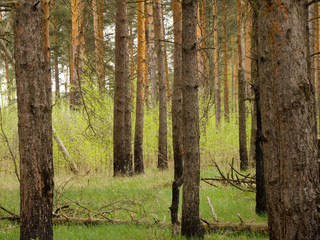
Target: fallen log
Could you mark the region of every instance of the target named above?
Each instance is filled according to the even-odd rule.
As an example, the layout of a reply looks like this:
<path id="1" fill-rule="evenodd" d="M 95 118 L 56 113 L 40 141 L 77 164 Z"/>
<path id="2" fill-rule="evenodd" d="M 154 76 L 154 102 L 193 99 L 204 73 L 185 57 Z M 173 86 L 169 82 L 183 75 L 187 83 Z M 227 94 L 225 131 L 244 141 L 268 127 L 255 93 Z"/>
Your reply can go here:
<path id="1" fill-rule="evenodd" d="M 262 224 L 242 223 L 238 224 L 232 223 L 226 223 L 212 222 L 214 223 L 204 224 L 204 226 L 207 231 L 222 231 L 243 232 L 257 233 L 259 234 L 268 235 L 268 225 L 266 224 Z"/>

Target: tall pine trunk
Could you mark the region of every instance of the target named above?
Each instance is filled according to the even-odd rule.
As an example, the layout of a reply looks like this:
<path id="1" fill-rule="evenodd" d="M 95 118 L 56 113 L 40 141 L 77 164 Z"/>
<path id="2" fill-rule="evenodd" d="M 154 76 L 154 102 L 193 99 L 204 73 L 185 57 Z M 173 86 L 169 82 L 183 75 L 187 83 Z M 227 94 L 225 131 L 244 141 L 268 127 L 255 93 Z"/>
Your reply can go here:
<path id="1" fill-rule="evenodd" d="M 315 100 L 313 92 L 314 85 L 310 77 L 308 27 L 308 16 L 307 1 L 283 0 L 280 5 L 277 0 L 261 1 L 258 24 L 259 70 L 261 106 L 261 117 L 263 141 L 263 148 L 268 218 L 268 222 L 270 239 L 291 240 L 295 239 L 314 240 L 320 239 L 320 233 L 319 216 L 317 210 L 317 202 L 319 190 L 319 169 L 317 153 L 315 106 Z"/>
<path id="2" fill-rule="evenodd" d="M 155 12 L 154 10 L 155 18 L 155 36 L 157 43 L 157 59 L 158 73 L 159 95 L 159 127 L 158 150 L 158 169 L 164 169 L 168 168 L 167 151 L 167 119 L 166 86 L 165 63 L 164 35 L 163 29 L 162 22 L 163 24 L 162 17 L 162 0 L 155 0 Z"/>
<path id="3" fill-rule="evenodd" d="M 153 12 L 154 4 L 154 0 L 148 0 L 146 4 L 147 4 L 147 17 L 148 47 L 148 70 L 150 78 L 151 86 L 151 99 L 153 108 L 155 108 L 157 100 L 156 99 L 157 90 L 156 69 L 156 53 L 155 46 L 154 17 L 154 10 Z"/>
<path id="4" fill-rule="evenodd" d="M 171 212 L 171 218 L 173 226 L 173 231 L 176 232 L 179 225 L 178 215 L 179 203 L 179 199 L 180 187 L 177 185 L 177 181 L 183 176 L 182 148 L 183 150 L 182 143 L 182 91 L 182 52 L 181 48 L 182 40 L 182 20 L 181 3 L 177 0 L 173 0 L 172 3 L 173 16 L 174 38 L 175 45 L 174 46 L 174 76 L 172 96 L 172 137 L 173 143 L 174 165 L 174 181 L 172 187 L 172 204 L 170 208 Z"/>
<path id="5" fill-rule="evenodd" d="M 223 42 L 223 56 L 224 76 L 224 113 L 225 119 L 228 123 L 229 121 L 229 95 L 228 76 L 228 65 L 227 46 L 227 41 L 228 43 L 227 34 L 227 6 L 226 1 L 228 0 L 223 0 L 223 33 L 224 37 Z"/>
<path id="6" fill-rule="evenodd" d="M 98 82 L 98 85 L 100 93 L 104 92 L 106 87 L 105 84 L 105 73 L 104 62 L 103 58 L 104 58 L 103 36 L 103 17 L 104 1 L 102 0 L 92 0 L 93 16 L 94 29 L 95 45 L 96 70 Z"/>
<path id="7" fill-rule="evenodd" d="M 14 34 L 15 32 L 15 67 L 17 88 L 18 106 L 18 125 L 20 157 L 20 239 L 24 240 L 35 239 L 53 239 L 52 220 L 53 196 L 53 158 L 52 145 L 51 92 L 49 40 L 49 1 L 42 1 L 41 4 L 35 4 L 30 1 L 22 0 L 15 10 L 16 16 Z"/>
<path id="8" fill-rule="evenodd" d="M 122 0 L 117 0 L 116 5 L 116 22 L 115 45 L 115 82 L 114 105 L 114 128 L 113 132 L 114 152 L 114 176 L 125 175 L 132 175 L 133 171 L 132 167 L 131 142 L 131 120 L 130 75 L 129 50 L 128 24 L 127 9 L 127 2 Z"/>
<path id="9" fill-rule="evenodd" d="M 60 96 L 60 82 L 59 75 L 58 56 L 58 37 L 56 33 L 58 31 L 56 23 L 56 19 L 54 15 L 55 14 L 51 15 L 52 20 L 52 24 L 54 33 L 53 35 L 54 53 L 54 70 L 55 88 L 55 102 L 56 104 L 59 102 Z M 52 0 L 51 3 L 52 7 L 52 11 L 56 11 L 56 7 L 55 0 Z"/>
<path id="10" fill-rule="evenodd" d="M 265 191 L 264 168 L 264 162 L 262 145 L 263 141 L 262 134 L 261 115 L 260 96 L 259 71 L 259 67 L 258 60 L 259 62 L 258 45 L 258 12 L 253 10 L 252 17 L 252 29 L 251 33 L 252 41 L 252 50 L 251 73 L 251 78 L 253 83 L 254 97 L 254 104 L 256 108 L 256 114 L 252 117 L 255 117 L 256 125 L 256 135 L 254 145 L 255 143 L 255 150 L 254 157 L 255 155 L 256 175 L 256 205 L 255 212 L 260 215 L 266 213 L 266 195 Z"/>
<path id="11" fill-rule="evenodd" d="M 214 48 L 213 52 L 214 70 L 214 86 L 215 106 L 215 111 L 216 129 L 220 129 L 221 123 L 221 98 L 220 87 L 219 66 L 219 53 L 218 32 L 218 14 L 217 3 L 218 2 L 214 1 L 213 10 L 214 14 L 213 33 L 213 40 Z"/>
<path id="12" fill-rule="evenodd" d="M 182 212 L 182 235 L 190 237 L 191 236 L 198 236 L 202 237 L 204 234 L 204 230 L 201 222 L 200 221 L 199 210 L 200 164 L 199 139 L 199 117 L 198 92 L 199 84 L 196 77 L 197 63 L 197 18 L 198 0 L 182 0 L 182 69 L 183 89 L 183 101 L 182 105 L 183 119 L 183 128 L 184 142 L 183 146 L 184 152 L 184 166 L 183 168 L 184 178 Z"/>
<path id="13" fill-rule="evenodd" d="M 138 39 L 137 62 L 137 83 L 136 106 L 136 117 L 135 128 L 134 151 L 134 169 L 135 173 L 140 174 L 144 173 L 143 154 L 143 131 L 144 115 L 145 81 L 144 77 L 146 69 L 145 54 L 146 50 L 145 35 L 144 7 L 144 1 L 138 1 L 137 4 L 138 33 Z"/>
<path id="14" fill-rule="evenodd" d="M 245 100 L 246 96 L 245 91 L 245 73 L 243 63 L 243 31 L 242 24 L 243 18 L 242 13 L 243 15 L 242 8 L 242 0 L 237 0 L 237 7 L 238 21 L 237 42 L 238 64 L 238 102 L 239 108 L 238 106 L 239 112 L 239 147 L 240 163 L 240 167 L 243 171 L 248 168 L 248 160 L 246 132 L 246 111 Z"/>

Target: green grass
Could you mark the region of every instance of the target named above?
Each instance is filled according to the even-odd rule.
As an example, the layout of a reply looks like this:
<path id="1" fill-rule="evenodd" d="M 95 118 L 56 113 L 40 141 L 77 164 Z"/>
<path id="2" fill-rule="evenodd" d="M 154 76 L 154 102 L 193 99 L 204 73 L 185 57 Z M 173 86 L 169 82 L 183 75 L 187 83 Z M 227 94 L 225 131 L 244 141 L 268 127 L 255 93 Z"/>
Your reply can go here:
<path id="1" fill-rule="evenodd" d="M 88 218 L 88 211 L 82 209 L 65 197 L 65 196 L 86 206 L 93 210 L 103 212 L 110 212 L 108 217 L 114 218 L 114 209 L 116 209 L 116 220 L 131 220 L 130 212 L 137 219 L 152 222 L 156 220 L 170 222 L 171 188 L 171 183 L 173 176 L 173 171 L 160 172 L 155 169 L 148 169 L 145 175 L 120 178 L 114 178 L 106 174 L 91 174 L 72 177 L 61 173 L 55 177 L 55 184 L 57 192 L 55 194 L 55 209 L 59 206 L 70 206 L 62 211 L 71 216 L 77 209 L 77 217 Z M 255 197 L 254 193 L 243 192 L 234 188 L 220 186 L 218 189 L 201 182 L 200 199 L 200 207 L 201 217 L 212 222 L 212 215 L 206 197 L 210 197 L 212 204 L 218 216 L 218 220 L 222 222 L 240 222 L 237 216 L 237 212 L 247 221 L 252 220 L 256 223 L 266 223 L 266 217 L 260 217 L 255 214 Z M 101 239 L 172 239 L 170 227 L 162 227 L 131 224 L 110 224 L 88 225 L 66 224 L 54 226 L 54 235 L 56 240 Z M 8 175 L 2 174 L 0 178 L 0 203 L 6 208 L 16 213 L 19 213 L 19 185 L 12 174 Z M 268 237 L 249 234 L 239 234 L 228 232 L 220 233 L 207 233 L 205 239 L 266 239 Z M 19 226 L 7 221 L 0 221 L 0 239 L 19 239 Z M 203 176 L 212 176 L 216 173 L 209 169 L 205 172 L 201 172 Z M 0 211 L 0 216 L 5 214 Z M 179 236 L 174 239 L 181 239 Z"/>

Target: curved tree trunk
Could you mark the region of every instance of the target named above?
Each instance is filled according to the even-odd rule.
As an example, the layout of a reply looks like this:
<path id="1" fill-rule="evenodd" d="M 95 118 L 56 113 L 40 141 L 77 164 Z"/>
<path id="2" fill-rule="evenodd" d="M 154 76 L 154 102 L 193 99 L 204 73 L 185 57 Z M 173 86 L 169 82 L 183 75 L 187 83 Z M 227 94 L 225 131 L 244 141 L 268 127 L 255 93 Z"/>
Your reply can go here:
<path id="1" fill-rule="evenodd" d="M 261 7 L 259 11 L 258 31 L 260 93 L 261 99 L 261 116 L 263 140 L 263 147 L 268 218 L 270 239 L 291 240 L 295 239 L 314 240 L 320 239 L 320 233 L 319 216 L 317 210 L 317 195 L 319 191 L 319 166 L 317 160 L 316 122 L 315 113 L 314 84 L 309 77 L 310 71 L 309 59 L 308 22 L 307 0 L 300 1 L 290 0 L 282 0 L 280 5 L 276 0 L 270 1 L 261 1 Z"/>
<path id="2" fill-rule="evenodd" d="M 16 17 L 14 33 L 15 33 L 15 67 L 17 87 L 18 105 L 18 123 L 20 158 L 20 239 L 24 240 L 35 239 L 53 239 L 52 220 L 53 190 L 54 185 L 53 180 L 52 126 L 51 112 L 51 92 L 49 38 L 49 1 L 42 1 L 42 4 L 34 5 L 31 1 L 21 0 L 19 5 L 15 8 Z"/>

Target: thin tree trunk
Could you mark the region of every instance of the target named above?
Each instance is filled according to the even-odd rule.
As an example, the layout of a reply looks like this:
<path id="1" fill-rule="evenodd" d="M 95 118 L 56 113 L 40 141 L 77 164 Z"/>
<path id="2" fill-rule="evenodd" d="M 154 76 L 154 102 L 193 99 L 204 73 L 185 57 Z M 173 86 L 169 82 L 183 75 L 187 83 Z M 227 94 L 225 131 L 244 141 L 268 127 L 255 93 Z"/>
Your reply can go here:
<path id="1" fill-rule="evenodd" d="M 238 34 L 237 38 L 238 60 L 238 89 L 239 97 L 238 101 L 239 107 L 239 147 L 240 163 L 240 167 L 243 171 L 248 168 L 248 155 L 247 151 L 246 130 L 246 117 L 245 96 L 246 98 L 245 91 L 245 74 L 243 66 L 242 47 L 243 30 L 242 25 L 243 18 L 242 15 L 242 0 L 237 0 L 237 10 L 239 15 L 238 18 Z"/>
<path id="2" fill-rule="evenodd" d="M 227 7 L 226 0 L 224 0 L 223 3 L 223 30 L 224 34 L 223 45 L 223 51 L 224 71 L 224 112 L 225 119 L 228 123 L 229 121 L 229 95 L 228 76 L 228 63 L 227 58 L 228 60 L 227 51 Z"/>
<path id="3" fill-rule="evenodd" d="M 51 16 L 52 20 L 52 24 L 54 33 L 53 35 L 54 53 L 54 60 L 55 84 L 55 102 L 56 104 L 59 102 L 60 96 L 60 83 L 59 76 L 58 57 L 58 38 L 56 33 L 58 29 L 57 30 L 56 19 L 53 13 Z M 55 0 L 51 0 L 51 3 L 52 11 L 55 11 L 56 7 L 55 2 Z"/>
<path id="4" fill-rule="evenodd" d="M 155 0 L 155 8 L 154 12 L 155 18 L 155 38 L 157 42 L 156 47 L 157 45 L 157 58 L 158 72 L 159 94 L 159 128 L 158 151 L 158 169 L 164 169 L 168 168 L 167 153 L 167 120 L 166 87 L 165 62 L 164 36 L 163 28 L 162 23 L 163 23 L 162 18 L 162 0 Z"/>
<path id="5" fill-rule="evenodd" d="M 253 10 L 252 17 L 252 28 L 251 32 L 252 42 L 252 50 L 251 73 L 251 78 L 253 83 L 254 97 L 254 104 L 256 108 L 255 115 L 254 115 L 256 123 L 256 135 L 254 145 L 255 143 L 255 153 L 256 177 L 256 205 L 255 212 L 259 215 L 266 213 L 266 195 L 265 191 L 264 168 L 264 162 L 262 145 L 263 143 L 262 132 L 261 117 L 260 94 L 260 79 L 258 74 L 259 72 L 259 66 L 258 43 L 258 31 L 259 33 L 258 24 L 258 12 Z"/>
<path id="6" fill-rule="evenodd" d="M 236 63 L 235 59 L 234 44 L 234 39 L 232 35 L 231 37 L 231 42 L 232 58 L 231 62 L 232 70 L 232 91 L 231 96 L 232 94 L 232 101 L 231 99 L 232 105 L 232 111 L 233 113 L 236 112 L 236 106 L 235 89 L 235 76 L 236 72 L 235 67 Z"/>
<path id="7" fill-rule="evenodd" d="M 156 62 L 155 47 L 155 43 L 154 22 L 154 15 L 153 10 L 154 4 L 154 0 L 151 0 L 147 1 L 147 12 L 148 32 L 148 60 L 149 58 L 148 65 L 148 69 L 150 77 L 151 87 L 151 99 L 153 108 L 155 108 L 156 104 L 157 83 L 156 76 Z"/>
<path id="8" fill-rule="evenodd" d="M 164 62 L 165 70 L 165 77 L 166 89 L 167 101 L 170 101 L 170 88 L 169 77 L 169 73 L 167 57 L 167 48 L 165 38 L 165 27 L 164 22 L 163 11 L 162 0 L 161 1 L 160 11 L 161 15 L 161 26 L 163 34 L 163 39 L 162 43 L 164 47 L 164 58 L 165 64 Z"/>
<path id="9" fill-rule="evenodd" d="M 259 10 L 258 31 L 260 93 L 261 105 L 261 117 L 263 141 L 263 148 L 267 204 L 269 233 L 270 239 L 276 240 L 280 239 L 291 240 L 295 239 L 314 240 L 320 239 L 320 233 L 319 216 L 317 210 L 317 204 L 319 188 L 319 173 L 317 141 L 316 134 L 315 101 L 313 91 L 314 85 L 310 77 L 309 38 L 307 0 L 297 2 L 293 0 L 283 0 L 280 5 L 277 0 L 268 2 L 261 1 L 261 6 Z"/>
<path id="10" fill-rule="evenodd" d="M 21 0 L 15 9 L 16 18 L 14 31 L 15 35 L 15 69 L 17 86 L 18 106 L 18 124 L 20 159 L 20 240 L 37 239 L 53 239 L 52 220 L 53 192 L 54 185 L 53 178 L 52 128 L 51 109 L 51 90 L 49 52 L 48 15 L 49 1 L 43 1 L 38 5 L 34 5 L 31 1 Z"/>
<path id="11" fill-rule="evenodd" d="M 98 82 L 98 85 L 100 93 L 103 93 L 105 90 L 105 70 L 103 58 L 104 58 L 103 34 L 103 19 L 104 1 L 102 0 L 92 0 L 93 16 L 94 29 L 95 45 L 96 70 Z"/>
<path id="12" fill-rule="evenodd" d="M 218 32 L 218 17 L 217 2 L 215 1 L 213 6 L 214 18 L 214 25 L 213 29 L 214 29 L 213 35 L 214 51 L 213 49 L 214 69 L 214 86 L 215 106 L 215 113 L 216 125 L 216 129 L 220 129 L 221 123 L 221 99 L 220 88 L 219 67 L 219 53 Z"/>
<path id="13" fill-rule="evenodd" d="M 134 169 L 135 173 L 140 174 L 144 173 L 143 154 L 143 134 L 144 112 L 144 102 L 145 84 L 144 73 L 146 70 L 146 65 L 144 57 L 145 57 L 146 46 L 145 39 L 145 32 L 144 9 L 144 1 L 138 1 L 137 4 L 138 33 L 137 67 L 137 83 L 136 106 L 136 116 L 135 129 L 134 152 Z"/>
<path id="14" fill-rule="evenodd" d="M 178 215 L 180 187 L 177 185 L 177 181 L 181 178 L 183 174 L 182 151 L 183 147 L 182 146 L 183 141 L 182 136 L 182 52 L 181 48 L 182 40 L 182 21 L 181 2 L 178 0 L 173 0 L 172 3 L 173 18 L 174 36 L 174 76 L 172 98 L 172 138 L 173 142 L 174 164 L 174 181 L 172 187 L 172 204 L 170 208 L 171 212 L 171 219 L 173 226 L 173 231 L 176 232 L 179 225 Z"/>
<path id="15" fill-rule="evenodd" d="M 184 150 L 184 183 L 183 192 L 182 215 L 182 235 L 190 237 L 191 236 L 196 236 L 203 237 L 204 231 L 203 227 L 200 221 L 199 209 L 200 163 L 199 140 L 199 117 L 198 94 L 198 83 L 196 78 L 197 58 L 197 37 L 196 33 L 197 27 L 197 16 L 198 0 L 183 0 L 182 3 L 182 73 L 183 85 L 183 101 L 182 105 L 183 119 L 183 128 L 184 142 L 183 146 Z"/>
<path id="16" fill-rule="evenodd" d="M 132 167 L 131 140 L 131 117 L 130 74 L 129 49 L 128 25 L 127 6 L 127 2 L 122 0 L 117 0 L 116 5 L 116 21 L 115 44 L 115 82 L 114 105 L 114 126 L 113 131 L 114 153 L 114 176 L 125 175 L 132 175 L 133 171 Z"/>
<path id="17" fill-rule="evenodd" d="M 71 39 L 72 37 L 71 52 L 71 61 L 72 59 L 70 70 L 72 69 L 71 75 L 72 75 L 70 84 L 71 86 L 70 90 L 72 93 L 70 99 L 70 103 L 71 109 L 75 109 L 75 107 L 81 105 L 80 86 L 80 60 L 81 56 L 80 49 L 80 32 L 79 28 L 81 15 L 81 5 L 80 0 L 71 0 L 71 6 L 72 28 Z"/>

